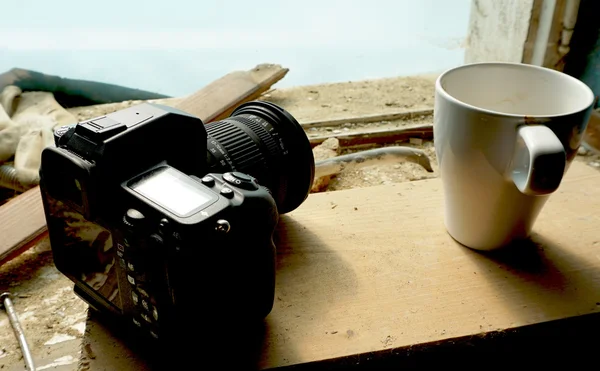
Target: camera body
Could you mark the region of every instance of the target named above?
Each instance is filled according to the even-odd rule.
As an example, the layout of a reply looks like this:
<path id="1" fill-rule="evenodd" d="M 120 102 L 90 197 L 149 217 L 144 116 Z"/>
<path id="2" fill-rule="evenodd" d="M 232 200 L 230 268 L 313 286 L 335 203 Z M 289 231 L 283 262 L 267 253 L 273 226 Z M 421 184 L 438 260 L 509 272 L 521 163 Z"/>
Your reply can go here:
<path id="1" fill-rule="evenodd" d="M 75 292 L 91 306 L 151 338 L 168 339 L 178 334 L 190 318 L 213 318 L 262 319 L 272 311 L 275 286 L 275 250 L 273 234 L 279 218 L 277 205 L 270 189 L 260 185 L 253 176 L 239 171 L 208 172 L 206 162 L 207 134 L 200 119 L 173 108 L 146 103 L 60 129 L 55 136 L 56 147 L 47 147 L 42 154 L 40 186 L 52 251 L 57 269 L 75 283 Z"/>

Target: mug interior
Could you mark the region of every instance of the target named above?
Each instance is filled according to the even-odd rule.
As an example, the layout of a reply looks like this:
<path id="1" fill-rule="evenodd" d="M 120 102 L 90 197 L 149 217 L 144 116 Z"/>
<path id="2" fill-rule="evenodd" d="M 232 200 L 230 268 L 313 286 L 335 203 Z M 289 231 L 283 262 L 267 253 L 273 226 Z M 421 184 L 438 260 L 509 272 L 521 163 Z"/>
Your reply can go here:
<path id="1" fill-rule="evenodd" d="M 480 63 L 465 65 L 449 71 L 440 76 L 438 83 L 446 94 L 464 104 L 501 114 L 536 116 L 561 115 L 579 112 L 589 107 L 593 102 L 594 96 L 590 88 L 580 81 L 566 74 L 553 70 L 526 64 L 498 63 Z"/>

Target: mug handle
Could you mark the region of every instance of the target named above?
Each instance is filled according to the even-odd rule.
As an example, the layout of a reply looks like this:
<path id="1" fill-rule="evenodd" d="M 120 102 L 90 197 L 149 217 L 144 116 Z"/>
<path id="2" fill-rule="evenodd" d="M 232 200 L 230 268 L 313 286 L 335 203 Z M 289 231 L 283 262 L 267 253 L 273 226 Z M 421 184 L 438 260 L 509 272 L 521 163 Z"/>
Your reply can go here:
<path id="1" fill-rule="evenodd" d="M 516 186 L 523 194 L 535 196 L 549 194 L 555 191 L 561 183 L 564 173 L 566 165 L 566 153 L 562 144 L 552 130 L 545 126 L 541 125 L 521 126 L 517 132 L 517 141 L 510 168 L 510 177 Z"/>

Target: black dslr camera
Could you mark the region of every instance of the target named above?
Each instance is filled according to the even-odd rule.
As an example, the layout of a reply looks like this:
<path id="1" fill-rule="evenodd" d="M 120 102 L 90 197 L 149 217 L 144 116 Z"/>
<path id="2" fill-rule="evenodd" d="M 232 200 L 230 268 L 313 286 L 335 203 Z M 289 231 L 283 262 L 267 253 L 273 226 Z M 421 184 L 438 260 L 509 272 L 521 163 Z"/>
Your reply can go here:
<path id="1" fill-rule="evenodd" d="M 253 101 L 240 106 L 226 119 L 204 125 L 199 118 L 169 107 L 146 103 L 60 129 L 55 132 L 55 147 L 46 148 L 42 154 L 40 185 L 55 266 L 75 283 L 75 292 L 92 307 L 130 325 L 152 338 L 167 339 L 198 318 L 205 320 L 232 316 L 238 319 L 262 319 L 272 311 L 275 286 L 275 249 L 273 235 L 279 216 L 298 207 L 308 196 L 314 177 L 314 161 L 310 144 L 302 128 L 288 112 L 269 102 Z"/>

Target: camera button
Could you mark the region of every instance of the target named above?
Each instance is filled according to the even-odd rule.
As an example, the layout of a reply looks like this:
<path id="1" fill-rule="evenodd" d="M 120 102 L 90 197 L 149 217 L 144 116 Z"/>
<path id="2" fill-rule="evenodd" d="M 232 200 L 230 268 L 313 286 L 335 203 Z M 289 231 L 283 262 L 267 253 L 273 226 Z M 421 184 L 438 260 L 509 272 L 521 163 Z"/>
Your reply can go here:
<path id="1" fill-rule="evenodd" d="M 146 314 L 145 313 L 141 313 L 141 316 L 146 322 L 151 323 L 152 323 L 152 321 L 150 317 Z"/>
<path id="2" fill-rule="evenodd" d="M 128 209 L 126 213 L 123 218 L 123 223 L 127 228 L 132 230 L 140 226 L 144 221 L 145 217 L 142 213 L 135 209 Z"/>
<path id="3" fill-rule="evenodd" d="M 169 220 L 165 218 L 162 218 L 159 223 L 158 228 L 159 233 L 163 234 L 164 235 L 168 234 L 168 232 L 170 225 Z"/>
<path id="4" fill-rule="evenodd" d="M 223 233 L 228 233 L 231 228 L 230 224 L 227 220 L 221 219 L 216 222 L 215 230 L 218 232 Z"/>
<path id="5" fill-rule="evenodd" d="M 212 187 L 215 183 L 214 179 L 212 177 L 206 176 L 202 178 L 201 181 L 205 186 Z"/>
<path id="6" fill-rule="evenodd" d="M 139 297 L 137 293 L 133 291 L 132 292 L 131 294 L 133 303 L 136 305 L 139 303 Z"/>
<path id="7" fill-rule="evenodd" d="M 227 198 L 232 198 L 234 195 L 233 190 L 229 188 L 225 187 L 221 189 L 220 194 Z"/>
<path id="8" fill-rule="evenodd" d="M 132 319 L 132 320 L 134 324 L 138 327 L 141 327 L 141 322 L 139 321 L 135 318 Z"/>
<path id="9" fill-rule="evenodd" d="M 153 234 L 149 236 L 149 248 L 156 250 L 161 250 L 164 245 L 164 240 L 162 236 L 156 233 L 153 233 Z"/>
<path id="10" fill-rule="evenodd" d="M 149 298 L 150 296 L 142 286 L 138 286 L 137 288 L 139 292 L 140 295 L 146 298 Z"/>

